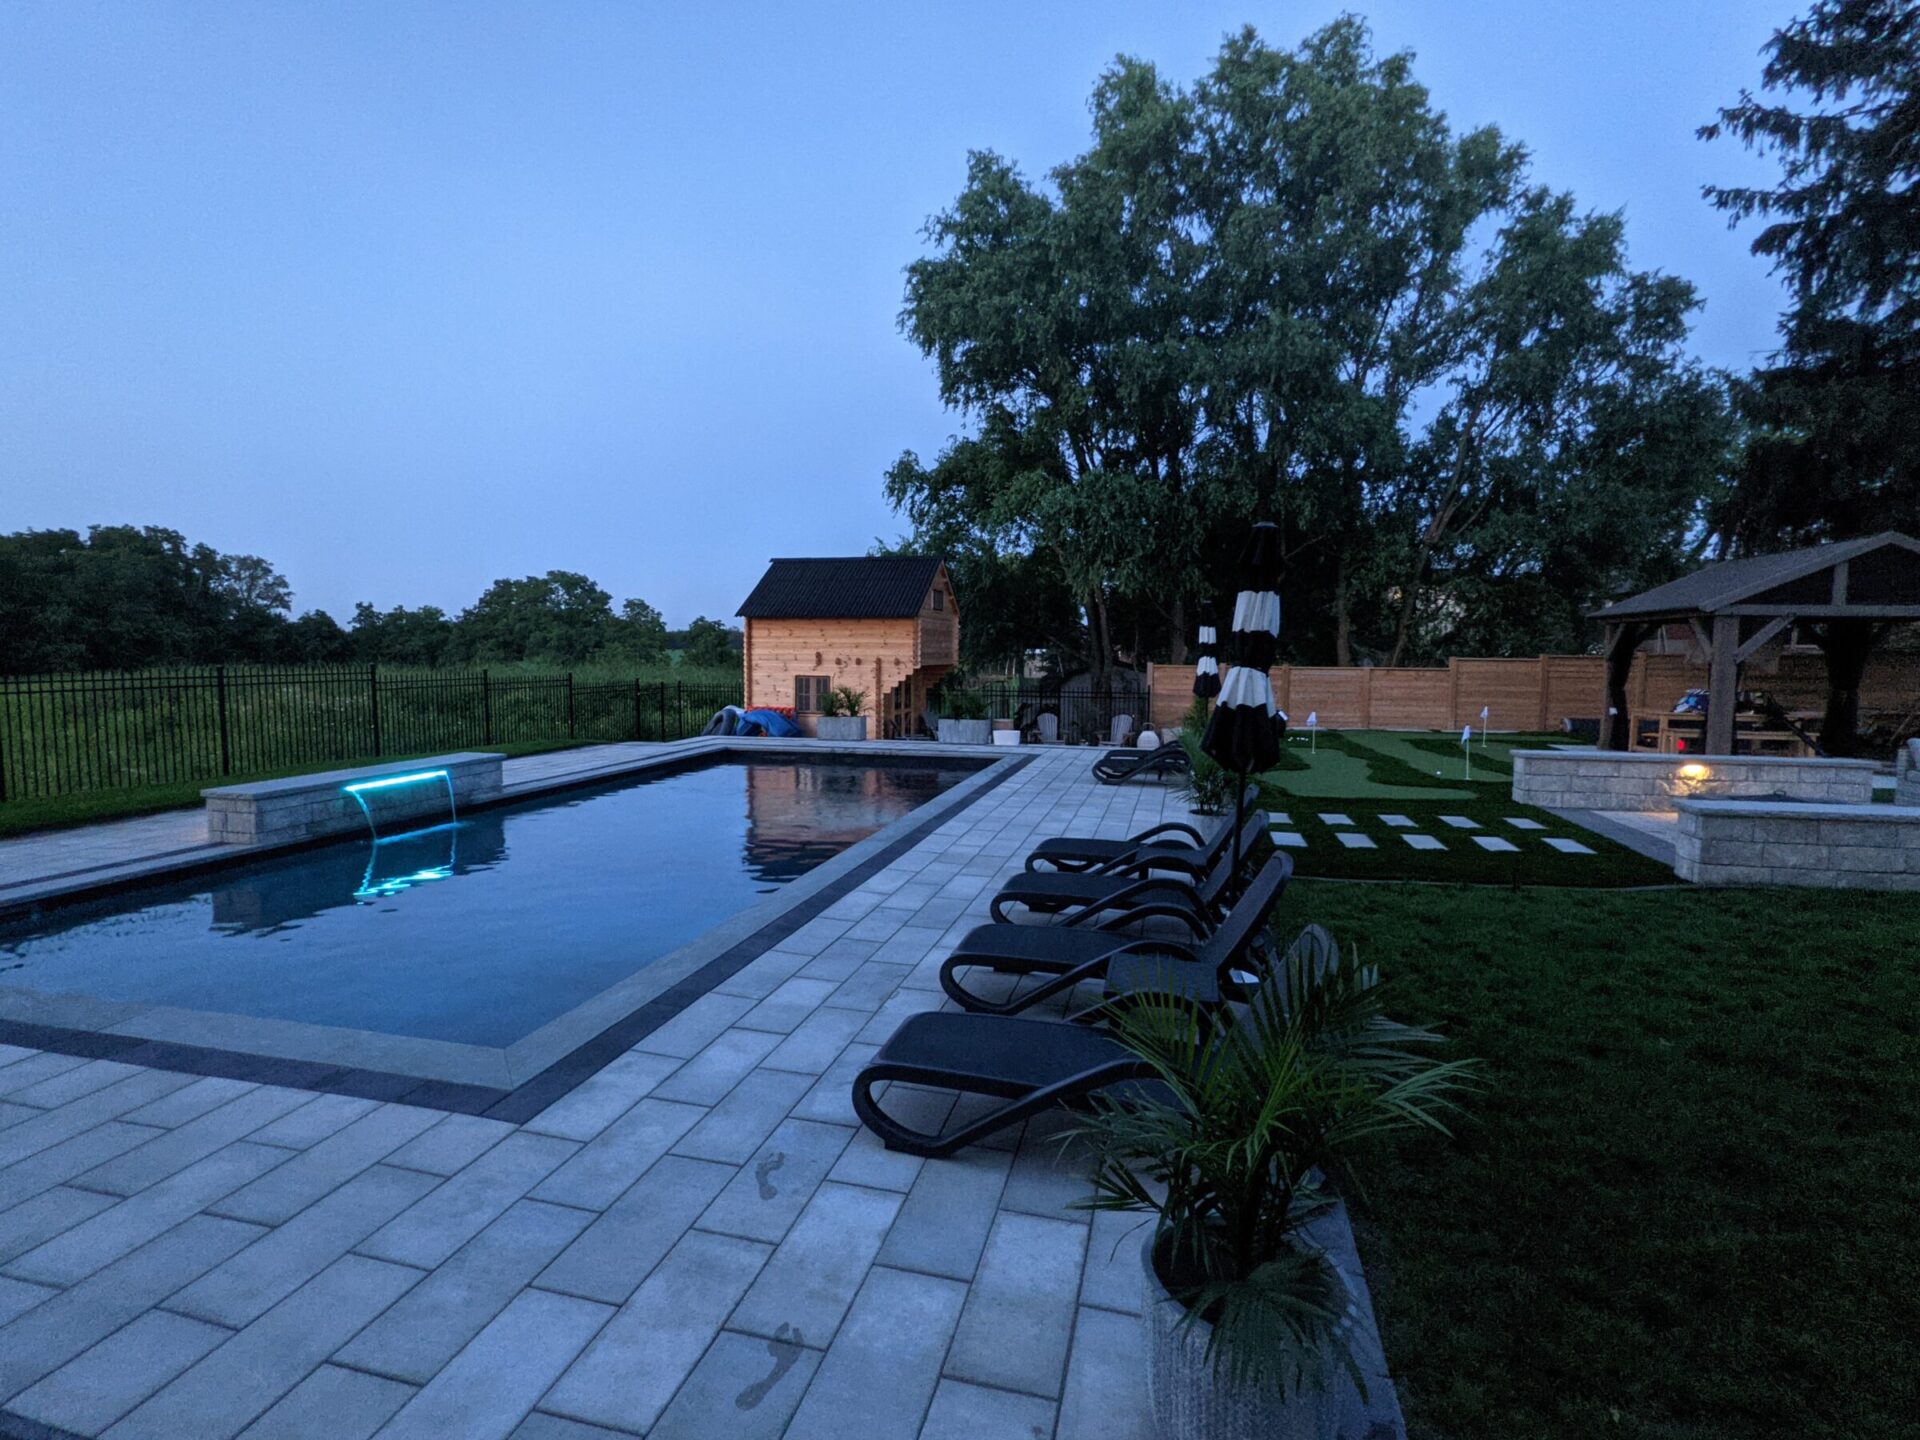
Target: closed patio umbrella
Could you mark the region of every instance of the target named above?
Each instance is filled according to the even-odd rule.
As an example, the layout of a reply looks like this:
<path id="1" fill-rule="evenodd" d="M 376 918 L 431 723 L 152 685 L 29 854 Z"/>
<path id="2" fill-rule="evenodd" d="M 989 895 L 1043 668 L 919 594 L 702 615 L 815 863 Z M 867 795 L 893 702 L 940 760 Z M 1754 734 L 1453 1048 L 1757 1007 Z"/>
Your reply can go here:
<path id="1" fill-rule="evenodd" d="M 1218 639 L 1215 606 L 1210 600 L 1202 605 L 1198 636 L 1198 644 L 1192 693 L 1198 698 L 1210 698 L 1219 694 L 1221 687 L 1217 656 L 1218 652 Z"/>
<path id="2" fill-rule="evenodd" d="M 1270 521 L 1254 524 L 1242 560 L 1241 588 L 1236 598 L 1230 641 L 1232 663 L 1222 683 L 1216 707 L 1201 742 L 1201 751 L 1240 777 L 1235 787 L 1234 874 L 1238 874 L 1246 776 L 1271 770 L 1280 756 L 1269 670 L 1274 658 L 1280 621 L 1280 603 L 1278 595 L 1279 531 Z"/>

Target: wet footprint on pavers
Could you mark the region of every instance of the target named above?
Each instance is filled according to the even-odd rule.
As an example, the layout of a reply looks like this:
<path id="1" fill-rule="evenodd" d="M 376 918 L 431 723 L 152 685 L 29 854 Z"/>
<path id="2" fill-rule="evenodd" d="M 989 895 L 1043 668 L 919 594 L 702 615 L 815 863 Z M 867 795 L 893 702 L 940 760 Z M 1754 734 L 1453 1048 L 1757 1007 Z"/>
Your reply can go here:
<path id="1" fill-rule="evenodd" d="M 769 1201 L 777 1197 L 778 1191 L 771 1181 L 772 1174 L 784 1165 L 785 1157 L 784 1152 L 772 1152 L 758 1163 L 755 1169 L 755 1177 L 758 1185 L 760 1197 L 763 1201 Z"/>
<path id="2" fill-rule="evenodd" d="M 784 1321 L 776 1331 L 776 1336 L 766 1341 L 766 1348 L 773 1361 L 773 1368 L 767 1377 L 748 1386 L 735 1397 L 736 1409 L 749 1410 L 757 1407 L 795 1364 L 804 1344 L 804 1335 Z"/>

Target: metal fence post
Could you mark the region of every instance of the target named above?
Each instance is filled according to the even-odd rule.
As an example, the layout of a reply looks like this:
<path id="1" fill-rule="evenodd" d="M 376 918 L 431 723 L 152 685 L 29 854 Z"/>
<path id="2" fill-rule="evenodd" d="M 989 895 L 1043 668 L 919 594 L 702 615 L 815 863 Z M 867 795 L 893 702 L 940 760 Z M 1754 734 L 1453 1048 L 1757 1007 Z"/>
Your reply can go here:
<path id="1" fill-rule="evenodd" d="M 489 670 L 483 668 L 482 675 L 483 731 L 483 744 L 493 744 L 493 729 L 491 699 L 490 676 Z"/>
<path id="2" fill-rule="evenodd" d="M 377 664 L 369 663 L 368 672 L 373 745 L 373 756 L 378 759 L 382 754 L 382 737 Z"/>
<path id="3" fill-rule="evenodd" d="M 568 739 L 575 739 L 575 706 L 574 673 L 570 671 L 566 675 L 566 710 Z"/>
<path id="4" fill-rule="evenodd" d="M 227 684 L 227 668 L 225 664 L 216 666 L 216 690 L 221 772 L 223 776 L 231 774 L 231 754 Z"/>
<path id="5" fill-rule="evenodd" d="M 662 681 L 655 682 L 659 721 L 658 734 L 657 739 L 664 742 L 667 738 L 666 701 L 666 682 Z"/>
<path id="6" fill-rule="evenodd" d="M 633 684 L 633 700 L 634 740 L 639 741 L 642 737 L 642 706 L 641 683 L 636 675 Z"/>

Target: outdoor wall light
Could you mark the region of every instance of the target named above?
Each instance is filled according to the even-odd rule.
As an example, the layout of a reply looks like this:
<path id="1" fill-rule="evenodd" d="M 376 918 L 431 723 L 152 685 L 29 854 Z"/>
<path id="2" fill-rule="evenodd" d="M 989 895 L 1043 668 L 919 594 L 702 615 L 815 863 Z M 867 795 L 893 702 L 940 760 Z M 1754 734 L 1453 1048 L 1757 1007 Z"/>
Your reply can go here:
<path id="1" fill-rule="evenodd" d="M 1679 767 L 1678 774 L 1682 780 L 1694 784 L 1704 781 L 1710 774 L 1709 768 L 1704 764 L 1697 762 L 1690 762 Z"/>

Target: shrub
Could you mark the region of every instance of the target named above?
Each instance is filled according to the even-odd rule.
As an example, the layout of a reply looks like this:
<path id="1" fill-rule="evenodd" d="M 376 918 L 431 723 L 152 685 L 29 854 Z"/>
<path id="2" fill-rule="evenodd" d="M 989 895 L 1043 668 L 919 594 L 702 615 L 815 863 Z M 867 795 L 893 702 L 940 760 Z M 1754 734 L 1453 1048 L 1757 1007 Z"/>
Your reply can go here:
<path id="1" fill-rule="evenodd" d="M 822 715 L 830 717 L 853 717 L 863 713 L 867 700 L 866 691 L 850 687 L 833 687 L 827 691 L 822 701 Z"/>

